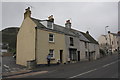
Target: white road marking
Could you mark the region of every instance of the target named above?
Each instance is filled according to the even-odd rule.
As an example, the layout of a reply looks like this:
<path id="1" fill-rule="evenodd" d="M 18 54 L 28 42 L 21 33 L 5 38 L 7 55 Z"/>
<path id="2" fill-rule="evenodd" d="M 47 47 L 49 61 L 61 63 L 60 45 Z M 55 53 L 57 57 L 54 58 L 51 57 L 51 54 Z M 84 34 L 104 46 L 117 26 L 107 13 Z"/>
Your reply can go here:
<path id="1" fill-rule="evenodd" d="M 94 71 L 98 69 L 92 69 L 94 70 L 90 70 L 86 72 L 84 72 L 75 76 L 70 77 L 68 78 L 73 78 L 86 74 Z"/>
<path id="2" fill-rule="evenodd" d="M 98 70 L 100 68 L 95 68 L 97 69 L 90 70 L 86 72 L 84 72 L 80 74 L 70 77 L 68 78 L 74 78 L 88 73 Z M 113 64 L 119 61 L 120 61 L 120 60 L 119 60 L 112 62 L 101 67 L 103 68 Z"/>
<path id="3" fill-rule="evenodd" d="M 9 68 L 9 66 L 5 65 L 4 66 L 5 68 Z"/>
<path id="4" fill-rule="evenodd" d="M 106 67 L 115 63 L 119 61 L 120 61 L 120 60 L 119 60 L 112 62 L 101 67 Z"/>

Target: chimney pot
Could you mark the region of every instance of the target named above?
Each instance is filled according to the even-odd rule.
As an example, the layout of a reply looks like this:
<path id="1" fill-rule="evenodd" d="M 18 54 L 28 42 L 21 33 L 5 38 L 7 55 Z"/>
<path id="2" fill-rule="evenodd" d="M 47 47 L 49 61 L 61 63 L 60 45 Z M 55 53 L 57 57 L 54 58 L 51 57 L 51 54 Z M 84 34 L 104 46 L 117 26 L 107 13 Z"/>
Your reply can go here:
<path id="1" fill-rule="evenodd" d="M 71 24 L 70 20 L 67 20 L 65 24 L 65 27 L 71 29 Z"/>
<path id="2" fill-rule="evenodd" d="M 24 10 L 26 10 L 24 14 L 24 19 L 27 17 L 31 17 L 31 11 L 29 6 L 27 9 Z"/>
<path id="3" fill-rule="evenodd" d="M 107 32 L 110 33 L 110 31 Z"/>
<path id="4" fill-rule="evenodd" d="M 87 34 L 89 34 L 89 31 L 86 31 Z"/>
<path id="5" fill-rule="evenodd" d="M 53 22 L 54 22 L 54 20 L 53 15 L 52 15 L 48 17 L 48 21 Z"/>

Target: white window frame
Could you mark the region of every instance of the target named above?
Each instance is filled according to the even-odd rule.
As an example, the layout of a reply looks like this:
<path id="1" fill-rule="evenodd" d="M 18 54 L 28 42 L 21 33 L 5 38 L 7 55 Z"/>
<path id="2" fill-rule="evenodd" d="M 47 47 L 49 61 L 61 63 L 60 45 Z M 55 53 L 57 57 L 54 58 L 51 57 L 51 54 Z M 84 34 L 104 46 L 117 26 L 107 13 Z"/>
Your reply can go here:
<path id="1" fill-rule="evenodd" d="M 50 50 L 53 50 L 52 56 L 53 55 L 51 58 L 55 58 L 55 56 L 54 49 L 49 49 L 49 55 L 50 53 L 51 55 Z"/>
<path id="2" fill-rule="evenodd" d="M 54 42 L 54 35 L 55 34 L 49 33 L 48 37 L 49 35 L 49 42 Z M 50 34 L 52 34 L 53 36 L 53 41 L 50 41 Z M 51 36 L 51 38 L 52 38 L 52 37 Z"/>

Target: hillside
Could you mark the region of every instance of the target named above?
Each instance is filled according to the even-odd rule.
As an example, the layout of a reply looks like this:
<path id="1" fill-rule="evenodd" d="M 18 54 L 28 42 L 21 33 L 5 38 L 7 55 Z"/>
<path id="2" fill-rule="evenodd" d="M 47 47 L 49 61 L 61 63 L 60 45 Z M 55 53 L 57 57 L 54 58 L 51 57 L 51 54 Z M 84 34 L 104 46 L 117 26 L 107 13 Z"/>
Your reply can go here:
<path id="1" fill-rule="evenodd" d="M 3 29 L 0 33 L 2 32 L 2 43 L 4 44 L 8 43 L 9 47 L 10 52 L 11 51 L 16 49 L 16 44 L 17 34 L 19 30 L 19 28 L 17 27 L 12 27 L 4 29 Z"/>

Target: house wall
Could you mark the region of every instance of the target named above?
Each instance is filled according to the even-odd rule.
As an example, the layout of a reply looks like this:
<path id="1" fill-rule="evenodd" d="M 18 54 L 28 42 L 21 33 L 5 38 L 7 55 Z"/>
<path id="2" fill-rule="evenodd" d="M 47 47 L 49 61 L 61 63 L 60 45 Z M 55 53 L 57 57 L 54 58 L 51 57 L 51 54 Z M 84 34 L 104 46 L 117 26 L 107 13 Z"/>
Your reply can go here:
<path id="1" fill-rule="evenodd" d="M 81 61 L 86 60 L 85 53 L 86 49 L 85 48 L 85 43 L 84 42 L 79 40 L 79 38 L 73 36 L 65 35 L 66 46 L 67 50 L 67 55 L 69 59 L 69 48 L 76 48 L 77 49 L 76 53 L 76 57 L 78 58 L 78 53 L 77 55 L 78 52 L 77 51 L 80 51 L 80 59 Z M 72 37 L 73 38 L 74 46 L 70 46 L 70 37 Z"/>
<path id="2" fill-rule="evenodd" d="M 85 52 L 89 50 L 85 48 L 85 42 L 81 41 L 79 42 L 80 44 L 80 54 L 81 52 L 80 57 L 81 61 L 83 61 L 87 59 Z M 88 43 L 87 46 L 88 48 Z"/>
<path id="3" fill-rule="evenodd" d="M 114 52 L 116 48 L 117 49 L 118 49 L 118 45 L 117 40 L 118 42 L 118 36 L 112 35 L 114 34 L 109 33 L 107 36 L 108 40 L 107 38 L 107 41 L 110 46 L 111 48 L 112 46 L 111 50 L 112 48 L 112 52 Z M 111 41 L 110 42 L 110 40 L 111 40 Z"/>
<path id="4" fill-rule="evenodd" d="M 66 58 L 67 54 L 66 53 L 65 41 L 65 37 L 64 34 L 60 34 L 53 32 L 43 30 L 39 29 L 37 29 L 37 41 L 36 45 L 37 43 L 36 48 L 36 52 L 37 64 L 47 64 L 47 58 L 46 60 L 48 53 L 49 55 L 49 49 L 54 49 L 54 55 L 55 53 L 54 57 L 55 55 L 55 60 L 51 60 L 51 63 L 57 63 L 58 61 L 59 59 L 60 61 L 60 50 L 63 50 L 63 63 L 66 63 L 67 59 Z M 55 39 L 54 43 L 50 43 L 49 40 L 49 33 L 55 34 L 54 35 L 54 41 Z"/>
<path id="5" fill-rule="evenodd" d="M 90 43 L 89 44 L 89 50 L 90 52 L 95 51 L 93 54 L 92 56 L 91 54 L 92 59 L 95 60 L 98 58 L 100 58 L 99 47 L 99 45 L 98 44 Z"/>
<path id="6" fill-rule="evenodd" d="M 114 52 L 116 48 L 117 50 L 119 46 L 119 39 L 118 41 L 119 36 L 114 35 L 110 33 L 106 35 L 107 41 L 104 36 L 100 36 L 98 40 L 99 44 L 100 44 L 100 48 L 105 49 L 106 47 L 107 50 L 112 49 L 112 52 Z M 106 44 L 107 42 L 107 46 Z M 112 48 L 111 49 L 111 47 L 112 47 Z"/>
<path id="7" fill-rule="evenodd" d="M 103 35 L 99 37 L 98 42 L 101 46 L 102 48 L 102 44 L 103 45 L 107 43 L 105 36 L 104 37 Z"/>
<path id="8" fill-rule="evenodd" d="M 16 64 L 18 64 L 26 66 L 27 65 L 27 61 L 31 60 L 35 60 L 35 28 L 36 24 L 28 17 L 24 19 L 19 31 L 17 37 L 17 49 L 16 54 L 17 52 L 16 59 Z"/>

